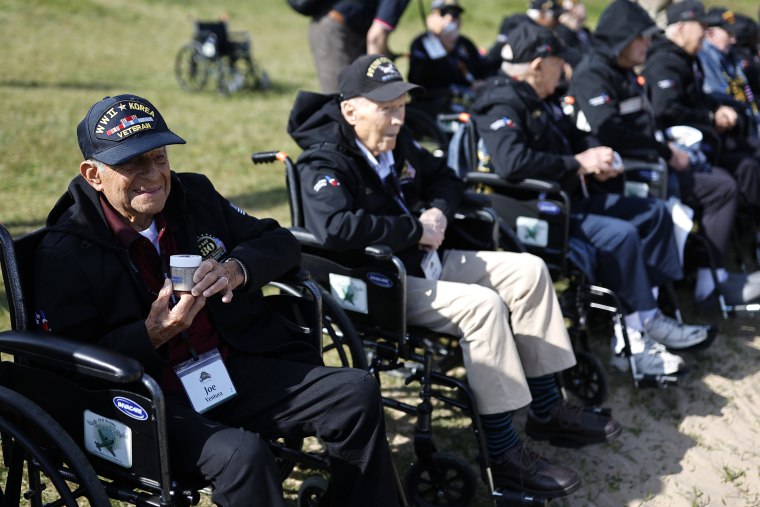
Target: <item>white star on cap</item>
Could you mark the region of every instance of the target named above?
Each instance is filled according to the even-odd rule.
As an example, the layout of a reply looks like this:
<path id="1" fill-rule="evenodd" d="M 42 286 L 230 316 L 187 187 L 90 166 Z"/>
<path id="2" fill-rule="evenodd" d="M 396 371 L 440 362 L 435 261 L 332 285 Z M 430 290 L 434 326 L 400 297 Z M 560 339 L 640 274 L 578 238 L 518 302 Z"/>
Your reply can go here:
<path id="1" fill-rule="evenodd" d="M 126 105 L 122 103 L 122 104 L 119 105 L 118 108 L 123 111 L 125 108 L 126 110 Z"/>

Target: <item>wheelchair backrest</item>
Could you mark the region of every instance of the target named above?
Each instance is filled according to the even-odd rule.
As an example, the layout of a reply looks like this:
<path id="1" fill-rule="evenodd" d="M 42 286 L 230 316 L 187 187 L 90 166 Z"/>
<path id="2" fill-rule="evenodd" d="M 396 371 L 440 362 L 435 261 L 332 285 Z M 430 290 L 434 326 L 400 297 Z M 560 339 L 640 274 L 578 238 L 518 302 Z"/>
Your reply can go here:
<path id="1" fill-rule="evenodd" d="M 487 194 L 491 201 L 491 206 L 496 213 L 503 226 L 515 233 L 510 235 L 510 240 L 520 242 L 515 248 L 520 251 L 526 251 L 542 257 L 552 272 L 565 273 L 567 266 L 570 209 L 569 198 L 557 185 L 537 180 L 525 180 L 521 182 L 508 182 L 494 174 L 490 155 L 482 139 L 478 136 L 475 124 L 471 118 L 460 117 L 461 125 L 452 139 L 449 149 L 449 165 L 476 191 Z M 505 248 L 516 246 L 502 243 Z"/>
<path id="2" fill-rule="evenodd" d="M 215 44 L 219 55 L 226 55 L 230 53 L 230 44 L 228 28 L 226 23 L 222 21 L 214 21 L 210 22 L 202 21 L 196 21 L 194 39 L 200 43 L 211 42 Z"/>

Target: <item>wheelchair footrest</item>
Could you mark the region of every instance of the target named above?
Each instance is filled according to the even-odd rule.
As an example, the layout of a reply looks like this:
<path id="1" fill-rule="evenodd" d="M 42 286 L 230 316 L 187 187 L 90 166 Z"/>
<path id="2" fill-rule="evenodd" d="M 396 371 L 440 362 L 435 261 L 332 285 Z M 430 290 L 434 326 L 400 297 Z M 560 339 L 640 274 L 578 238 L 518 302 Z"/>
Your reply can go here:
<path id="1" fill-rule="evenodd" d="M 635 380 L 636 386 L 642 388 L 665 388 L 678 385 L 679 381 L 679 376 L 675 375 L 642 375 L 641 377 Z"/>

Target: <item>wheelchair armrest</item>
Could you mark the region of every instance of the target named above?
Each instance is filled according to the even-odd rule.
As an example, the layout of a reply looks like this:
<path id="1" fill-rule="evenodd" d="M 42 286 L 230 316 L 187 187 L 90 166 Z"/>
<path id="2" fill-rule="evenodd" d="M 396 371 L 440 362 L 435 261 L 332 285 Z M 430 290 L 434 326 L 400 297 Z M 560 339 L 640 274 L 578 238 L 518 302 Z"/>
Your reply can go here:
<path id="1" fill-rule="evenodd" d="M 469 183 L 481 183 L 495 188 L 506 189 L 521 189 L 542 192 L 548 192 L 555 193 L 561 190 L 560 186 L 557 182 L 534 179 L 525 179 L 515 182 L 506 180 L 498 175 L 493 173 L 477 172 L 467 172 L 464 179 Z"/>
<path id="2" fill-rule="evenodd" d="M 47 333 L 24 331 L 6 331 L 0 333 L 0 351 L 59 367 L 65 370 L 117 383 L 128 383 L 139 381 L 143 375 L 143 366 L 136 360 L 96 345 L 88 344 Z"/>
<path id="3" fill-rule="evenodd" d="M 322 244 L 313 234 L 302 228 L 298 227 L 292 227 L 288 229 L 296 238 L 301 245 L 317 248 L 321 248 Z"/>
<path id="4" fill-rule="evenodd" d="M 375 245 L 371 245 L 367 246 L 364 250 L 364 254 L 369 257 L 375 260 L 390 260 L 393 256 L 393 252 L 391 248 L 385 245 L 379 244 Z"/>
<path id="5" fill-rule="evenodd" d="M 463 195 L 460 206 L 464 208 L 482 208 L 491 206 L 492 203 L 490 198 L 487 194 L 479 193 L 471 191 L 466 191 Z"/>

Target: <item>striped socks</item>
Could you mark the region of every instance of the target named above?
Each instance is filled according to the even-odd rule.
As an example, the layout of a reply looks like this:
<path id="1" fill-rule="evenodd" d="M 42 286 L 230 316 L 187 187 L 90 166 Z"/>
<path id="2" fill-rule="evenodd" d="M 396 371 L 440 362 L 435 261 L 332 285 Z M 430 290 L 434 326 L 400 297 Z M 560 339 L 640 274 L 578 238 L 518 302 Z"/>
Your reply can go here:
<path id="1" fill-rule="evenodd" d="M 532 398 L 530 405 L 530 412 L 539 420 L 548 418 L 551 414 L 551 410 L 562 398 L 554 374 L 550 374 L 539 377 L 527 378 L 528 385 Z"/>

